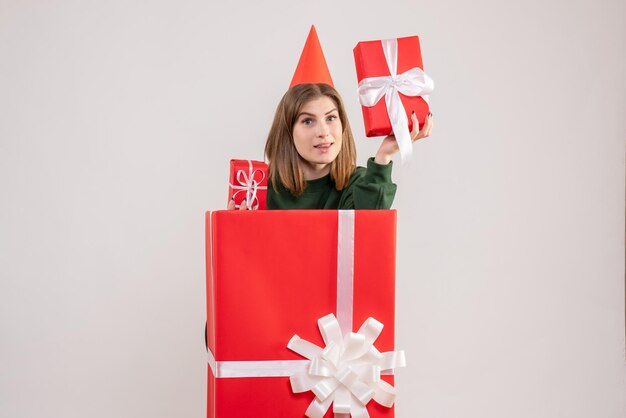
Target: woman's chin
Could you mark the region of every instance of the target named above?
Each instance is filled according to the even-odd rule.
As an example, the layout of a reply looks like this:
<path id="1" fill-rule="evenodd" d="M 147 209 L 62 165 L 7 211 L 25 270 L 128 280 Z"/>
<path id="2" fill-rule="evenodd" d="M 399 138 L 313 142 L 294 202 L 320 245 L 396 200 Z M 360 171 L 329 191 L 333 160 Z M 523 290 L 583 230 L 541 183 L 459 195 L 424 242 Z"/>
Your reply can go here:
<path id="1" fill-rule="evenodd" d="M 329 153 L 325 154 L 316 156 L 311 160 L 316 164 L 329 164 L 333 162 L 336 158 L 338 156 L 334 153 Z"/>

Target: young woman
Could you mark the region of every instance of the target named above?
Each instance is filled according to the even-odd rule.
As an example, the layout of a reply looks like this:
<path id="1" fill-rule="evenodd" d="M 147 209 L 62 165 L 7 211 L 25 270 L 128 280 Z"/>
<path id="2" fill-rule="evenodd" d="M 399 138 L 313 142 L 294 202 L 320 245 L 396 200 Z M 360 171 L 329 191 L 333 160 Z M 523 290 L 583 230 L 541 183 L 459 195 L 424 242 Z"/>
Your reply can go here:
<path id="1" fill-rule="evenodd" d="M 342 99 L 336 90 L 327 84 L 296 84 L 286 92 L 278 105 L 265 147 L 266 156 L 269 161 L 269 177 L 267 197 L 267 209 L 390 209 L 397 188 L 391 179 L 392 157 L 399 149 L 393 135 L 387 136 L 381 144 L 375 156 L 369 159 L 366 167 L 356 167 L 356 148 Z M 432 114 L 429 114 L 420 132 L 416 115 L 412 114 L 413 129 L 410 135 L 413 141 L 430 136 L 433 125 Z M 235 209 L 235 203 L 231 200 L 227 209 Z M 247 205 L 243 202 L 239 208 L 246 211 Z"/>

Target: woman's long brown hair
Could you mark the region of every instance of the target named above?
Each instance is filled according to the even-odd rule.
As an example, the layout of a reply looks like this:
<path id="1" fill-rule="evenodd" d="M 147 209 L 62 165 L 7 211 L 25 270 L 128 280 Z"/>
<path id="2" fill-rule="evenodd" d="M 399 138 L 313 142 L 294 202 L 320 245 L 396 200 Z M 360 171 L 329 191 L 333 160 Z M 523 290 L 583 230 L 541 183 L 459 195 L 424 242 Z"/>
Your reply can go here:
<path id="1" fill-rule="evenodd" d="M 335 160 L 331 163 L 330 174 L 337 190 L 341 190 L 348 185 L 350 177 L 356 166 L 356 149 L 343 102 L 338 92 L 332 87 L 326 84 L 320 83 L 318 84 L 299 84 L 289 89 L 282 98 L 277 107 L 272 125 L 267 138 L 265 148 L 265 154 L 269 162 L 269 178 L 275 191 L 279 182 L 293 195 L 298 196 L 302 194 L 306 186 L 304 175 L 299 164 L 302 159 L 295 148 L 293 136 L 293 127 L 302 108 L 308 102 L 325 96 L 333 100 L 337 108 L 342 126 L 342 146 Z"/>

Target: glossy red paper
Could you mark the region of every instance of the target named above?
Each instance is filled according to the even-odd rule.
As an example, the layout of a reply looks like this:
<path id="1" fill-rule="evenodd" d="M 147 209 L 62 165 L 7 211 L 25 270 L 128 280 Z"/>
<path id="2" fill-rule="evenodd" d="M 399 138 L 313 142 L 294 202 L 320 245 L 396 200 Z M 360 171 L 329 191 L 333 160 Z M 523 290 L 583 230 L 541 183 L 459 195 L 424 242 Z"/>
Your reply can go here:
<path id="1" fill-rule="evenodd" d="M 324 210 L 293 210 L 289 211 L 217 211 L 206 215 L 207 257 L 207 296 L 208 344 L 217 361 L 302 360 L 300 356 L 285 347 L 294 334 L 320 346 L 324 346 L 316 321 L 330 312 L 336 313 L 338 211 Z M 386 326 L 375 344 L 379 351 L 394 350 L 395 256 L 396 211 L 364 211 L 355 212 L 354 283 L 353 332 L 371 315 Z M 287 377 L 215 378 L 209 368 L 208 385 L 208 418 L 289 417 L 302 417 L 313 397 L 312 392 L 293 394 Z M 370 402 L 367 407 L 372 418 L 393 417 L 393 409 Z M 388 382 L 393 383 L 393 376 L 383 376 Z M 326 416 L 333 417 L 331 410 Z"/>
<path id="2" fill-rule="evenodd" d="M 391 75 L 389 70 L 380 40 L 359 42 L 353 51 L 354 55 L 358 82 L 365 78 Z M 371 107 L 362 106 L 366 136 L 371 137 L 388 135 L 392 133 L 392 129 L 384 99 L 381 99 L 375 106 Z M 398 56 L 397 69 L 398 73 L 402 73 L 414 67 L 423 68 L 419 38 L 415 36 L 397 39 L 398 49 Z M 400 97 L 409 121 L 409 130 L 412 130 L 411 113 L 415 110 L 421 130 L 429 110 L 428 104 L 419 96 L 414 97 L 406 96 L 400 93 Z"/>

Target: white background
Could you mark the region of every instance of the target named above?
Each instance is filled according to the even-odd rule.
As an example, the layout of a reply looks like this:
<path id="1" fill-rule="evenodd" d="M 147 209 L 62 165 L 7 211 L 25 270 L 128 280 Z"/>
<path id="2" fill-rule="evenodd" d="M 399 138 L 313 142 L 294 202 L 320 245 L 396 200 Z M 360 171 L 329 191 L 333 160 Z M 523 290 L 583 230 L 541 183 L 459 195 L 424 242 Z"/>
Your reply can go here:
<path id="1" fill-rule="evenodd" d="M 375 152 L 380 140 L 364 138 L 352 52 L 357 41 L 414 35 L 420 35 L 425 68 L 437 85 L 431 101 L 436 126 L 431 138 L 416 143 L 413 165 L 393 171 L 399 189 L 394 206 L 398 211 L 397 346 L 408 351 L 410 366 L 398 372 L 397 417 L 437 418 L 622 418 L 626 415 L 624 341 L 624 141 L 626 137 L 626 4 L 623 0 L 429 1 L 275 1 L 271 2 L 147 1 L 0 1 L 0 417 L 202 417 L 205 413 L 206 370 L 204 340 L 204 210 L 225 208 L 229 158 L 260 158 L 275 107 L 288 85 L 311 24 L 315 23 L 336 85 L 344 97 L 357 142 L 360 165 Z"/>

